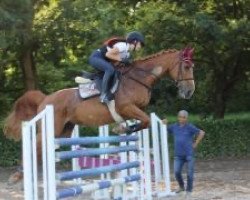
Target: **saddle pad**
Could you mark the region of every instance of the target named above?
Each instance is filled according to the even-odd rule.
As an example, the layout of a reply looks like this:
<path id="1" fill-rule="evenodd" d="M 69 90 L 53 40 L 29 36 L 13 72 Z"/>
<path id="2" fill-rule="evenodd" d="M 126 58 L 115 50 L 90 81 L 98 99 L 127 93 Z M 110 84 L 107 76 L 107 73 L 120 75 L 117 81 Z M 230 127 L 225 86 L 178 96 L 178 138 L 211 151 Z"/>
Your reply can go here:
<path id="1" fill-rule="evenodd" d="M 88 82 L 90 83 L 85 83 L 79 84 L 79 93 L 81 98 L 85 99 L 89 98 L 93 96 L 96 96 L 100 94 L 100 92 L 97 88 L 95 82 Z"/>

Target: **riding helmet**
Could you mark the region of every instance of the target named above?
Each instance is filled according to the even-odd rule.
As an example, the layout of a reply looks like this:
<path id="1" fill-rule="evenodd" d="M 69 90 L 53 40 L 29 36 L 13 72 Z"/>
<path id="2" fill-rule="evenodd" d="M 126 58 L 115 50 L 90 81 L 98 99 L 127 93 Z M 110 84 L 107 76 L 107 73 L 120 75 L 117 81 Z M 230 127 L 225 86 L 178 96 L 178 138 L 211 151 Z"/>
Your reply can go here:
<path id="1" fill-rule="evenodd" d="M 141 42 L 142 46 L 146 45 L 145 44 L 145 40 L 143 34 L 141 34 L 141 33 L 137 31 L 135 31 L 128 33 L 128 34 L 126 38 L 126 41 L 129 43 L 137 42 Z"/>

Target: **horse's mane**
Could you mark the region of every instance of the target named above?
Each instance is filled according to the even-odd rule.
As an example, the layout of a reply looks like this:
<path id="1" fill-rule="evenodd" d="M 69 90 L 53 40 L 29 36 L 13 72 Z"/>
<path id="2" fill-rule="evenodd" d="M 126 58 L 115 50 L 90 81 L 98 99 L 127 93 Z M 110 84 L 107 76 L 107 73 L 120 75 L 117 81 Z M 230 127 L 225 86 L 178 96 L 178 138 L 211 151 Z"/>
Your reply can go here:
<path id="1" fill-rule="evenodd" d="M 157 53 L 150 55 L 149 55 L 145 57 L 134 60 L 134 61 L 131 65 L 127 66 L 120 66 L 116 68 L 119 71 L 123 73 L 125 72 L 125 73 L 129 71 L 135 67 L 135 65 L 142 63 L 140 62 L 148 61 L 154 58 L 156 58 L 162 55 L 167 54 L 178 52 L 180 50 L 174 49 L 166 49 L 168 50 L 163 50 Z"/>
<path id="2" fill-rule="evenodd" d="M 140 58 L 134 61 L 145 61 L 149 60 L 153 58 L 155 58 L 164 54 L 174 53 L 180 50 L 173 49 L 169 49 L 167 50 L 163 50 L 159 52 L 142 58 Z"/>

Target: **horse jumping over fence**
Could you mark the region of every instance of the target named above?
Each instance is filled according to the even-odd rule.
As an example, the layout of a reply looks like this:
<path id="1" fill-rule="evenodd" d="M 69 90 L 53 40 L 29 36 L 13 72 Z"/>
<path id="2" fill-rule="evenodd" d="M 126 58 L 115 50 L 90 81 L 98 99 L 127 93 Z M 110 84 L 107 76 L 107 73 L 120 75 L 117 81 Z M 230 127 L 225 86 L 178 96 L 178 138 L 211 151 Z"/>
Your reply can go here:
<path id="1" fill-rule="evenodd" d="M 47 105 L 45 109 L 29 121 L 23 123 L 22 128 L 22 132 L 24 168 L 24 188 L 25 200 L 36 200 L 40 199 L 53 200 L 85 195 L 81 198 L 98 200 L 103 199 L 118 199 L 131 200 L 137 199 L 150 200 L 176 195 L 171 190 L 169 159 L 167 133 L 167 127 L 155 113 L 151 113 L 151 129 L 146 129 L 128 135 L 114 136 L 109 136 L 107 125 L 99 128 L 100 134 L 98 137 L 81 137 L 79 134 L 79 126 L 75 127 L 71 138 L 54 138 L 54 117 L 53 106 Z M 119 157 L 119 162 L 106 164 L 102 163 L 97 166 L 79 166 L 76 161 L 84 157 L 97 158 L 105 157 L 110 155 Z M 42 183 L 38 183 L 38 169 L 36 151 L 36 135 L 38 126 L 41 126 L 42 138 L 42 171 L 43 176 Z M 72 170 L 66 169 L 57 169 L 57 163 L 63 160 L 72 160 Z M 62 151 L 58 148 L 62 146 L 71 146 L 71 150 Z M 153 144 L 150 143 L 150 134 L 153 139 Z M 39 185 L 43 185 L 43 190 L 40 189 Z M 151 157 L 150 151 L 154 152 Z M 134 122 L 127 121 L 131 124 Z"/>
<path id="2" fill-rule="evenodd" d="M 122 73 L 119 87 L 115 95 L 115 106 L 114 110 L 125 120 L 130 119 L 140 120 L 140 124 L 133 127 L 132 131 L 137 131 L 148 127 L 150 122 L 150 118 L 143 110 L 148 104 L 150 100 L 152 87 L 158 80 L 168 75 L 172 78 L 178 88 L 180 97 L 187 99 L 191 98 L 195 88 L 192 57 L 193 49 L 187 48 L 181 50 L 166 50 L 139 60 L 134 61 L 131 66 L 128 66 Z M 6 136 L 17 140 L 21 138 L 21 122 L 29 120 L 45 108 L 47 104 L 53 105 L 55 110 L 55 137 L 70 136 L 75 124 L 87 126 L 98 126 L 115 122 L 115 121 L 106 105 L 100 103 L 98 97 L 82 100 L 79 96 L 76 88 L 70 88 L 58 91 L 48 96 L 39 91 L 28 91 L 16 101 L 13 110 L 8 117 L 5 124 L 5 134 Z M 37 157 L 41 158 L 41 132 L 38 132 L 37 139 Z M 16 182 L 22 178 L 22 172 L 17 172 L 10 177 L 10 182 Z M 128 127 L 127 131 L 131 131 L 131 127 Z"/>

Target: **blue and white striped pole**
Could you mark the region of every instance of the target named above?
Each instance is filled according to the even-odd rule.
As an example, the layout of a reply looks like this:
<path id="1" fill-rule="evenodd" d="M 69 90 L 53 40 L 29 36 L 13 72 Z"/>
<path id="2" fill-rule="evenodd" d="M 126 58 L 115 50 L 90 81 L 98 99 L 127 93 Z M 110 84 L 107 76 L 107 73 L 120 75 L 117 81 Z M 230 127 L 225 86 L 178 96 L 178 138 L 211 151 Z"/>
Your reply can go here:
<path id="1" fill-rule="evenodd" d="M 70 187 L 72 188 L 61 189 L 57 191 L 57 199 L 61 199 L 69 197 L 71 197 L 86 193 L 93 192 L 93 191 L 108 188 L 116 185 L 120 185 L 135 181 L 139 181 L 141 177 L 140 174 L 135 174 L 137 175 L 127 176 L 127 177 L 110 180 L 105 180 L 92 184 L 80 186 Z"/>
<path id="2" fill-rule="evenodd" d="M 87 156 L 95 156 L 105 154 L 114 154 L 122 152 L 137 151 L 138 151 L 138 147 L 135 145 L 132 145 L 128 146 L 117 147 L 103 148 L 91 148 L 79 150 L 71 151 L 66 151 L 58 152 L 56 153 L 56 157 L 57 161 L 68 159 L 77 158 Z"/>
<path id="3" fill-rule="evenodd" d="M 116 143 L 134 141 L 138 141 L 138 136 L 134 135 L 127 135 L 123 136 L 117 136 L 99 137 L 91 137 L 73 138 L 61 138 L 55 139 L 55 145 L 59 146 L 63 146 L 80 145 L 87 145 L 105 143 Z"/>
<path id="4" fill-rule="evenodd" d="M 65 172 L 57 173 L 56 178 L 60 181 L 69 180 L 77 178 L 84 178 L 92 176 L 96 176 L 100 175 L 104 173 L 116 172 L 117 171 L 133 168 L 135 167 L 136 168 L 140 166 L 140 162 L 138 161 L 134 161 L 136 162 L 132 162 L 126 163 L 118 164 L 110 166 L 107 166 L 90 169 L 86 169 L 78 171 L 69 171 Z"/>

